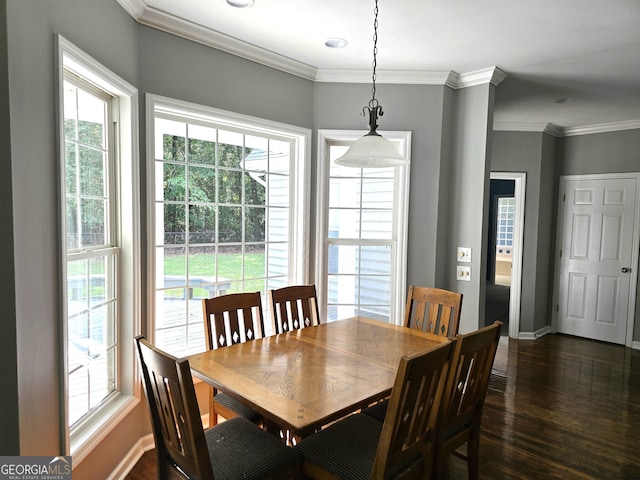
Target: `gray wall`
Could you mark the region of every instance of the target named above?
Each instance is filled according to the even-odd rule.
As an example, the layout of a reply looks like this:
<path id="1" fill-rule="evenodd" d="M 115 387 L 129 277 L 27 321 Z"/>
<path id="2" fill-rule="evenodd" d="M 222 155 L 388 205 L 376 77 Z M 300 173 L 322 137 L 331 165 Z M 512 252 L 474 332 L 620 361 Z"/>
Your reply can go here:
<path id="1" fill-rule="evenodd" d="M 376 96 L 383 108 L 384 114 L 379 120 L 379 131 L 392 130 L 412 130 L 410 178 L 408 261 L 407 284 L 428 285 L 433 286 L 435 281 L 438 235 L 437 226 L 442 216 L 440 199 L 442 187 L 440 180 L 446 151 L 442 139 L 447 136 L 443 129 L 443 110 L 448 107 L 444 99 L 448 96 L 445 86 L 399 85 L 378 85 Z M 341 129 L 366 131 L 368 118 L 361 117 L 360 113 L 371 97 L 370 85 L 318 83 L 315 88 L 314 109 L 315 122 L 314 129 Z"/>
<path id="2" fill-rule="evenodd" d="M 562 159 L 560 175 L 577 175 L 607 173 L 640 172 L 640 129 L 629 130 L 565 137 L 559 140 L 559 154 Z"/>
<path id="3" fill-rule="evenodd" d="M 486 261 L 488 223 L 489 175 L 491 144 L 491 130 L 488 126 L 493 124 L 493 107 L 495 86 L 485 84 L 456 91 L 455 95 L 452 122 L 450 169 L 448 183 L 449 220 L 447 231 L 437 233 L 446 239 L 448 251 L 445 257 L 447 265 L 447 284 L 445 288 L 463 293 L 463 301 L 459 328 L 462 333 L 474 330 L 484 325 Z M 471 248 L 471 281 L 458 281 L 456 273 L 457 259 L 457 247 Z"/>
<path id="4" fill-rule="evenodd" d="M 526 172 L 526 190 L 522 274 L 520 332 L 534 332 L 550 324 L 550 305 L 553 271 L 553 250 L 555 226 L 555 216 L 554 209 L 557 185 L 555 138 L 543 133 L 495 131 L 493 135 L 491 170 L 502 172 Z"/>

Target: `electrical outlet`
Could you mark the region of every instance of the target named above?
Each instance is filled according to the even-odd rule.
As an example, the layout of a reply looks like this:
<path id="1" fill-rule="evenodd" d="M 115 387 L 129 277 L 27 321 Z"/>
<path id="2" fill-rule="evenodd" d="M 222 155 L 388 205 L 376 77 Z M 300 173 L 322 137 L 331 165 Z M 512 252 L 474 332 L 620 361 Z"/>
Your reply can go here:
<path id="1" fill-rule="evenodd" d="M 458 247 L 457 252 L 457 261 L 467 263 L 471 262 L 471 248 L 463 247 Z"/>
<path id="2" fill-rule="evenodd" d="M 467 266 L 457 266 L 457 280 L 460 281 L 470 281 L 471 279 L 471 267 Z"/>

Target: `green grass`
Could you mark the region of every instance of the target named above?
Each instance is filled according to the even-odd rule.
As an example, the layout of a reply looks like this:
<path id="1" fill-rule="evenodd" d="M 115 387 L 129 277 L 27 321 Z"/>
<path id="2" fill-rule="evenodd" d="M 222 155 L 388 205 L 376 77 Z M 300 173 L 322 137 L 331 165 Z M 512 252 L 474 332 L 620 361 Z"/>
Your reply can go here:
<path id="1" fill-rule="evenodd" d="M 189 269 L 192 276 L 213 276 L 215 269 L 214 261 L 218 261 L 218 276 L 234 281 L 239 281 L 243 278 L 253 280 L 245 281 L 244 291 L 256 291 L 264 289 L 265 263 L 265 253 L 252 253 L 244 255 L 244 277 L 242 273 L 243 259 L 242 254 L 220 254 L 216 256 L 209 254 L 191 255 L 189 259 Z M 184 275 L 185 256 L 180 255 L 164 257 L 165 275 Z M 85 262 L 73 262 L 67 272 L 68 276 L 85 275 Z M 103 287 L 95 287 L 91 289 L 91 296 L 99 296 L 104 294 Z M 199 297 L 208 294 L 205 289 L 194 288 L 194 296 Z M 228 293 L 238 292 L 240 287 L 238 282 L 234 282 Z M 182 289 L 178 289 L 175 294 L 182 296 Z M 94 273 L 104 273 L 95 271 Z"/>
<path id="2" fill-rule="evenodd" d="M 218 263 L 218 276 L 233 279 L 238 279 L 242 278 L 242 264 L 243 256 L 240 254 L 219 254 L 215 258 Z M 263 253 L 244 254 L 244 278 L 260 278 L 265 276 L 265 259 Z M 212 255 L 193 255 L 189 257 L 189 268 L 191 275 L 210 275 L 213 270 L 212 259 Z M 183 256 L 174 256 L 172 257 L 166 257 L 164 261 L 165 271 L 166 275 L 183 275 L 184 262 L 185 260 Z"/>

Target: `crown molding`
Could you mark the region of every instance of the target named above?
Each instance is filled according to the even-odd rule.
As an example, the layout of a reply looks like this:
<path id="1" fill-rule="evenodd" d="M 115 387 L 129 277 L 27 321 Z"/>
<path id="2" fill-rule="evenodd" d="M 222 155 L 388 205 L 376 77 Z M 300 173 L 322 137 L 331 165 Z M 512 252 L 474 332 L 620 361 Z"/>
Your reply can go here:
<path id="1" fill-rule="evenodd" d="M 387 84 L 440 85 L 446 85 L 455 83 L 457 78 L 456 72 L 446 71 L 419 71 L 397 70 L 377 70 L 376 75 L 376 82 Z M 315 78 L 315 82 L 348 83 L 367 83 L 371 82 L 371 70 L 328 69 L 318 69 Z"/>
<path id="2" fill-rule="evenodd" d="M 607 123 L 603 124 L 590 125 L 577 127 L 571 127 L 563 129 L 563 136 L 572 136 L 589 134 L 610 132 L 636 129 L 640 129 L 640 119 L 633 120 Z"/>
<path id="3" fill-rule="evenodd" d="M 125 11 L 137 21 L 143 16 L 145 9 L 148 8 L 143 0 L 116 0 L 125 10 Z"/>
<path id="4" fill-rule="evenodd" d="M 603 124 L 564 128 L 550 123 L 505 122 L 494 122 L 493 131 L 506 131 L 537 132 L 546 133 L 556 137 L 563 137 L 602 133 L 636 129 L 640 129 L 640 119 L 627 121 Z"/>
<path id="5" fill-rule="evenodd" d="M 494 66 L 491 67 L 458 75 L 457 85 L 453 88 L 465 88 L 478 85 L 490 83 L 491 85 L 498 86 L 508 75 L 498 67 Z"/>

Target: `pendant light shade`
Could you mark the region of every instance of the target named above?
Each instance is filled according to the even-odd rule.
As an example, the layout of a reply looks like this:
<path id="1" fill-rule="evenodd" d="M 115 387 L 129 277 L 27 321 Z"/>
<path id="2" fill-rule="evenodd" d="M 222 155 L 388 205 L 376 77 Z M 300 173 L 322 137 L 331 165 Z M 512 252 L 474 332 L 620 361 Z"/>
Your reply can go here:
<path id="1" fill-rule="evenodd" d="M 335 161 L 335 165 L 362 168 L 375 168 L 400 166 L 408 164 L 408 160 L 405 157 L 401 156 L 396 148 L 391 142 L 380 135 L 366 135 L 353 143 L 346 153 Z"/>
<path id="2" fill-rule="evenodd" d="M 368 105 L 363 108 L 363 113 L 368 110 L 369 116 L 369 131 L 365 136 L 353 143 L 344 155 L 335 160 L 335 165 L 359 168 L 385 168 L 406 165 L 410 161 L 401 155 L 395 145 L 376 132 L 378 117 L 383 115 L 382 108 L 375 97 L 376 91 L 377 43 L 378 11 L 378 0 L 375 0 L 374 21 L 374 36 L 372 86 L 372 97 Z"/>

